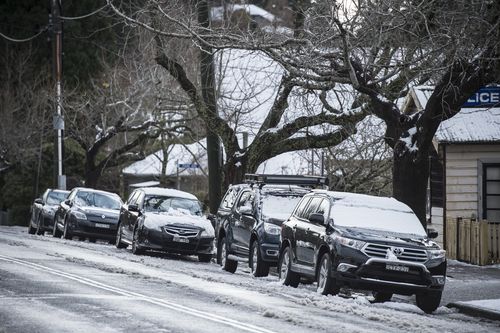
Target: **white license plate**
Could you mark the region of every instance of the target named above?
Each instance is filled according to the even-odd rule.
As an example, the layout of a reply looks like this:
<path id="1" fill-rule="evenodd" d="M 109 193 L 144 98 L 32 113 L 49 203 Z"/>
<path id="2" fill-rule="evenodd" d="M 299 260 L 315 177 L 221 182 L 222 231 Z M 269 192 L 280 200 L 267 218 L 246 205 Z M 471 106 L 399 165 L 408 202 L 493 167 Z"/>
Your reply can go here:
<path id="1" fill-rule="evenodd" d="M 95 226 L 101 228 L 108 228 L 109 230 L 110 226 L 110 225 L 107 224 L 95 223 Z"/>
<path id="2" fill-rule="evenodd" d="M 174 236 L 173 239 L 174 242 L 189 243 L 189 239 L 184 237 Z"/>
<path id="3" fill-rule="evenodd" d="M 407 266 L 398 265 L 386 264 L 386 269 L 388 270 L 404 272 L 409 272 L 409 267 Z"/>

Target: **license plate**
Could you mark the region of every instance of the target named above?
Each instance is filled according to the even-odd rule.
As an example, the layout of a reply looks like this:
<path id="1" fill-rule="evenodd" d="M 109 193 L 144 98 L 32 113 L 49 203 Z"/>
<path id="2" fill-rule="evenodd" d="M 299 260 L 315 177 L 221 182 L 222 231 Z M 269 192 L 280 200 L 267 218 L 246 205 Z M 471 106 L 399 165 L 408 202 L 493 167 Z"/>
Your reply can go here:
<path id="1" fill-rule="evenodd" d="M 107 224 L 95 223 L 95 226 L 101 228 L 108 228 L 109 230 L 110 226 L 110 225 Z"/>
<path id="2" fill-rule="evenodd" d="M 386 264 L 386 269 L 388 270 L 404 272 L 409 272 L 409 268 L 408 266 L 396 265 Z"/>
<path id="3" fill-rule="evenodd" d="M 173 239 L 174 242 L 189 243 L 189 239 L 184 237 L 174 236 Z"/>

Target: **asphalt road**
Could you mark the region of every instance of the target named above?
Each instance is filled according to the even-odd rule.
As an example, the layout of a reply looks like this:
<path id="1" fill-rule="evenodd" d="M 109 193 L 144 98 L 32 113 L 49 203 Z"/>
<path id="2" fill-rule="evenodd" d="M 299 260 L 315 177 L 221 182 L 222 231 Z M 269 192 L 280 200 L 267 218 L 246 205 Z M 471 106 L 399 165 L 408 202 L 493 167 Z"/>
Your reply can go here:
<path id="1" fill-rule="evenodd" d="M 433 315 L 425 315 L 409 301 L 401 297 L 387 304 L 371 304 L 366 297 L 325 297 L 314 293 L 314 285 L 302 285 L 297 289 L 280 286 L 273 276 L 257 280 L 241 269 L 235 274 L 226 273 L 213 263 L 198 263 L 196 258 L 163 255 L 135 256 L 128 250 L 118 250 L 110 245 L 55 239 L 50 236 L 29 236 L 24 229 L 0 227 L 0 332 L 302 332 L 398 332 L 407 331 L 430 332 L 487 332 L 500 331 L 499 323 L 462 315 L 451 309 L 441 308 Z M 462 280 L 452 278 L 450 285 L 449 299 L 454 300 L 459 297 Z M 488 293 L 498 295 L 499 288 L 496 284 Z M 454 275 L 465 274 L 459 268 Z M 487 273 L 496 274 L 497 270 Z"/>

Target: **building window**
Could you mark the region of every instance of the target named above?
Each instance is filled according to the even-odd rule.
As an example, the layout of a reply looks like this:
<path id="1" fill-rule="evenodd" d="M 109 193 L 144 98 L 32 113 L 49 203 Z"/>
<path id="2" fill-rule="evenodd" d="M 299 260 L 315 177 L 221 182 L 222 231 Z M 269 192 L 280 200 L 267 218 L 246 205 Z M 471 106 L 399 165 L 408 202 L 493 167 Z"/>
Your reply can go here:
<path id="1" fill-rule="evenodd" d="M 483 218 L 491 222 L 500 223 L 500 164 L 483 164 Z"/>

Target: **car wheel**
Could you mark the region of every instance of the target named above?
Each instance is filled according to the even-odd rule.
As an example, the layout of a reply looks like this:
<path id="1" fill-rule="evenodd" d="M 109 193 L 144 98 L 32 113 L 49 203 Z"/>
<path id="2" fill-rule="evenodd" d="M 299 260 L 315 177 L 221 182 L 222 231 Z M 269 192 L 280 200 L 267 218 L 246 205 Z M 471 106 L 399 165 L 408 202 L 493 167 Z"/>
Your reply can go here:
<path id="1" fill-rule="evenodd" d="M 44 233 L 45 233 L 41 224 L 43 223 L 43 218 L 40 213 L 39 217 L 38 215 L 37 223 L 36 234 L 39 235 L 44 235 Z"/>
<path id="2" fill-rule="evenodd" d="M 210 262 L 212 258 L 212 255 L 210 254 L 198 254 L 198 258 L 200 262 Z"/>
<path id="3" fill-rule="evenodd" d="M 71 230 L 69 226 L 69 222 L 66 220 L 65 219 L 63 234 L 63 238 L 66 239 L 71 240 L 73 236 L 71 232 Z"/>
<path id="4" fill-rule="evenodd" d="M 418 307 L 426 313 L 428 313 L 428 314 L 433 312 L 439 307 L 441 300 L 442 295 L 442 291 L 431 291 L 433 292 L 428 292 L 420 293 L 416 295 L 416 303 Z"/>
<path id="5" fill-rule="evenodd" d="M 286 247 L 282 252 L 278 264 L 278 268 L 279 280 L 282 284 L 287 286 L 291 286 L 295 288 L 299 285 L 300 279 L 300 275 L 295 272 L 291 271 L 291 264 L 292 252 L 290 247 Z"/>
<path id="6" fill-rule="evenodd" d="M 255 240 L 250 248 L 249 259 L 249 264 L 251 272 L 254 277 L 263 277 L 268 276 L 269 272 L 269 265 L 265 262 L 262 259 L 259 245 L 257 240 Z"/>
<path id="7" fill-rule="evenodd" d="M 96 243 L 96 238 L 89 238 L 89 242 L 92 243 Z"/>
<path id="8" fill-rule="evenodd" d="M 28 233 L 30 234 L 34 234 L 36 233 L 36 229 L 33 227 L 32 226 L 31 219 L 29 222 L 28 229 Z"/>
<path id="9" fill-rule="evenodd" d="M 132 253 L 136 255 L 140 255 L 144 253 L 144 249 L 139 246 L 138 241 L 138 230 L 137 227 L 134 231 L 132 243 Z"/>
<path id="10" fill-rule="evenodd" d="M 54 223 L 52 233 L 53 237 L 61 238 L 60 237 L 62 236 L 62 232 L 58 229 L 57 225 L 57 221 L 58 220 L 54 219 Z"/>
<path id="11" fill-rule="evenodd" d="M 374 302 L 379 303 L 386 302 L 390 301 L 393 295 L 392 293 L 384 292 L 373 292 Z"/>
<path id="12" fill-rule="evenodd" d="M 122 240 L 121 224 L 118 224 L 116 240 L 115 244 L 116 248 L 121 249 L 126 248 L 127 246 L 127 244 L 123 243 Z"/>
<path id="13" fill-rule="evenodd" d="M 238 262 L 230 259 L 228 259 L 228 253 L 227 249 L 226 238 L 222 237 L 218 245 L 217 254 L 217 259 L 218 263 L 222 266 L 222 269 L 231 273 L 235 272 L 237 268 Z"/>
<path id="14" fill-rule="evenodd" d="M 330 257 L 329 253 L 324 253 L 321 258 L 319 262 L 318 270 L 317 275 L 317 292 L 323 294 L 321 295 L 337 294 L 339 290 L 336 284 L 335 280 L 332 276 L 332 266 Z"/>

